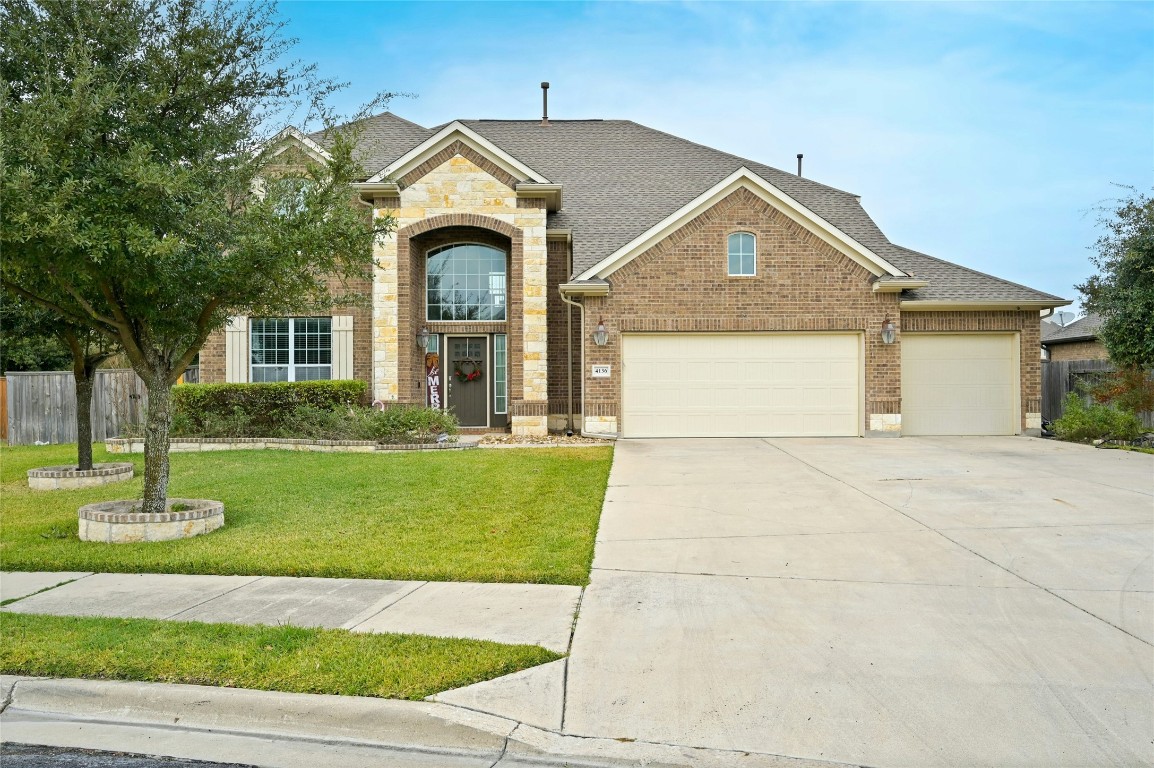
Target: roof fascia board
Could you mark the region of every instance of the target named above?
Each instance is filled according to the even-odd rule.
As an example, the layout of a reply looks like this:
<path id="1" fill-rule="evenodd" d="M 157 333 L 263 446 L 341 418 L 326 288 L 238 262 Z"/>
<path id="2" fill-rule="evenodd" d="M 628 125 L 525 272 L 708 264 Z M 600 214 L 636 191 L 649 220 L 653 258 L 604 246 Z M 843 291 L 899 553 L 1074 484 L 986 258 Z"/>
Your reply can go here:
<path id="1" fill-rule="evenodd" d="M 550 183 L 547 179 L 536 172 L 458 121 L 454 121 L 433 136 L 418 145 L 366 181 L 373 182 L 383 181 L 388 178 L 399 178 L 431 156 L 458 140 L 480 153 L 503 170 L 516 178 L 541 183 Z"/>
<path id="2" fill-rule="evenodd" d="M 269 147 L 276 146 L 275 150 L 271 152 L 270 157 L 275 157 L 287 150 L 294 141 L 299 144 L 310 157 L 318 162 L 332 161 L 332 155 L 319 144 L 306 136 L 293 126 L 289 126 L 277 133 L 267 144 Z"/>
<path id="3" fill-rule="evenodd" d="M 601 282 L 595 283 L 573 281 L 559 285 L 562 294 L 567 295 L 596 296 L 607 296 L 610 292 L 610 284 Z"/>
<path id="4" fill-rule="evenodd" d="M 515 188 L 516 196 L 520 199 L 529 199 L 540 198 L 545 200 L 547 212 L 557 212 L 562 208 L 563 194 L 562 184 L 545 184 L 530 182 L 528 183 L 518 183 Z"/>
<path id="5" fill-rule="evenodd" d="M 1055 300 L 990 301 L 957 301 L 935 300 L 902 300 L 899 307 L 904 311 L 941 311 L 1020 310 L 1031 310 L 1053 308 L 1070 305 L 1072 301 L 1059 299 Z"/>
<path id="6" fill-rule="evenodd" d="M 398 196 L 400 192 L 399 187 L 395 182 L 360 182 L 352 184 L 353 188 L 357 190 L 362 200 L 371 202 L 378 197 L 393 197 Z"/>
<path id="7" fill-rule="evenodd" d="M 881 279 L 874 282 L 873 287 L 873 292 L 884 293 L 895 293 L 903 290 L 920 288 L 929 285 L 928 281 L 916 278 L 892 278 L 888 279 Z"/>
<path id="8" fill-rule="evenodd" d="M 605 278 L 678 229 L 737 189 L 744 187 L 812 232 L 828 244 L 849 257 L 876 276 L 906 277 L 906 274 L 758 175 L 743 166 L 714 186 L 633 240 L 578 276 L 577 280 Z"/>

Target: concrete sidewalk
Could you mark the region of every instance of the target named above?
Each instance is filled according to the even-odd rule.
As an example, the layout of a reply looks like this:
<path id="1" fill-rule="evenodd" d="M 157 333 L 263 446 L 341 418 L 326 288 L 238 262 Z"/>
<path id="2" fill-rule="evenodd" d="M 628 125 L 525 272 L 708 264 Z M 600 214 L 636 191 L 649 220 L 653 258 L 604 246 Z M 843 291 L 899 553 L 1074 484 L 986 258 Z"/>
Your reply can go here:
<path id="1" fill-rule="evenodd" d="M 0 600 L 18 599 L 0 610 L 19 613 L 161 619 L 219 623 L 285 625 L 347 629 L 355 632 L 406 633 L 488 640 L 511 644 L 539 645 L 559 653 L 567 652 L 581 590 L 580 586 L 242 576 L 183 575 L 163 574 L 21 573 L 0 573 Z"/>

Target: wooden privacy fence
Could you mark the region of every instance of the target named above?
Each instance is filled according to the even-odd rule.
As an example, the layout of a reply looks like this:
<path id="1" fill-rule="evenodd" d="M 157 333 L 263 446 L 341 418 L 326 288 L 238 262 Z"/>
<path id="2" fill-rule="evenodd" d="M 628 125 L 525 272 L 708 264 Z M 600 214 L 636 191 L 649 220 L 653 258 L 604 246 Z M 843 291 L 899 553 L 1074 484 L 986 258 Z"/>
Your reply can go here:
<path id="1" fill-rule="evenodd" d="M 1042 368 L 1042 416 L 1044 420 L 1052 421 L 1062 416 L 1064 411 L 1064 403 L 1068 393 L 1082 391 L 1087 403 L 1091 402 L 1091 398 L 1084 394 L 1084 389 L 1091 387 L 1103 379 L 1106 374 L 1116 370 L 1110 360 L 1089 360 L 1043 361 Z M 1154 412 L 1147 411 L 1138 414 L 1146 429 L 1154 429 Z"/>
<path id="2" fill-rule="evenodd" d="M 7 372 L 6 413 L 7 441 L 12 445 L 71 443 L 77 441 L 75 383 L 72 372 Z M 95 375 L 91 411 L 92 435 L 95 442 L 119 436 L 125 425 L 143 423 L 147 401 L 144 383 L 130 369 L 101 369 Z"/>
<path id="3" fill-rule="evenodd" d="M 8 421 L 7 392 L 7 379 L 4 377 L 0 377 L 0 440 L 7 440 L 8 434 Z"/>

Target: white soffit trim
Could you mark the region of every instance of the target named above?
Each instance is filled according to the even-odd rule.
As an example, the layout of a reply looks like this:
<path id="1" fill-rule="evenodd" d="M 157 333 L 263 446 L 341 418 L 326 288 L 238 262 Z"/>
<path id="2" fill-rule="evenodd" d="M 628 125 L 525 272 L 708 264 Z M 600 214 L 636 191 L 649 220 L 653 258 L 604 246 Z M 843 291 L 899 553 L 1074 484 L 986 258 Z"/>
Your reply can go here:
<path id="1" fill-rule="evenodd" d="M 758 175 L 743 166 L 726 178 L 638 237 L 575 278 L 581 280 L 605 278 L 739 188 L 746 188 L 780 211 L 877 276 L 887 275 L 902 277 L 906 274 Z"/>
<path id="2" fill-rule="evenodd" d="M 269 146 L 281 145 L 271 153 L 270 157 L 275 157 L 287 150 L 294 140 L 315 160 L 319 162 L 331 160 L 332 155 L 319 144 L 308 137 L 294 127 L 290 126 L 281 131 L 268 142 Z"/>
<path id="3" fill-rule="evenodd" d="M 523 181 L 527 180 L 539 183 L 549 183 L 548 180 L 460 122 L 455 121 L 402 156 L 366 181 L 377 182 L 392 178 L 399 178 L 453 142 L 459 140 L 481 154 L 511 175 Z"/>

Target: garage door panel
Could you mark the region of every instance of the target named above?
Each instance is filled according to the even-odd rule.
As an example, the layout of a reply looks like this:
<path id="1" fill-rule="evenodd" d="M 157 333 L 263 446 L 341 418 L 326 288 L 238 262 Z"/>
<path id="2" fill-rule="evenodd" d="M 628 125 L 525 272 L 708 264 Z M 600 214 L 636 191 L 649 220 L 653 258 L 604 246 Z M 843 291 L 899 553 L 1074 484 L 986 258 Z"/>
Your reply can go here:
<path id="1" fill-rule="evenodd" d="M 860 432 L 860 337 L 855 334 L 746 334 L 640 334 L 623 336 L 623 432 L 628 437 L 689 436 L 854 436 Z"/>
<path id="2" fill-rule="evenodd" d="M 1019 385 L 1016 335 L 1008 334 L 904 334 L 902 341 L 902 433 L 908 435 L 1000 435 L 1017 433 Z"/>

